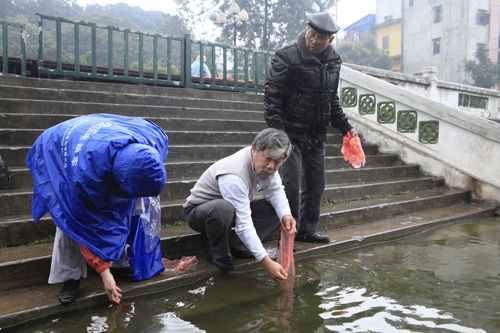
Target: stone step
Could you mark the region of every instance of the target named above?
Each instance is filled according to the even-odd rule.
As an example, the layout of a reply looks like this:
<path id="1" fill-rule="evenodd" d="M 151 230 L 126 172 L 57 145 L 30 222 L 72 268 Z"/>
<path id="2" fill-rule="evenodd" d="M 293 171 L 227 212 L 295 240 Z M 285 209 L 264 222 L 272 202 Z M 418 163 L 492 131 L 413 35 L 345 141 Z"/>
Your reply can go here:
<path id="1" fill-rule="evenodd" d="M 172 87 L 163 87 L 141 84 L 128 84 L 112 83 L 114 84 L 67 79 L 53 79 L 49 80 L 45 79 L 8 76 L 2 76 L 0 79 L 0 85 L 6 86 L 38 88 L 65 89 L 87 91 L 95 91 L 100 92 L 104 91 L 116 93 L 152 95 L 199 98 L 204 99 L 210 98 L 215 99 L 232 100 L 252 102 L 262 102 L 263 94 L 216 91 L 200 89 L 191 89 Z"/>
<path id="2" fill-rule="evenodd" d="M 169 130 L 167 134 L 169 138 L 169 144 L 172 145 L 178 144 L 182 145 L 213 144 L 225 144 L 229 143 L 234 144 L 251 144 L 258 131 L 248 131 L 242 132 L 230 131 L 183 131 Z M 0 142 L 2 146 L 14 146 L 31 145 L 44 130 L 45 129 L 4 129 L 0 128 Z M 339 132 L 338 134 L 328 134 L 328 143 L 342 143 L 342 136 Z"/>
<path id="3" fill-rule="evenodd" d="M 175 180 L 185 180 L 198 178 L 215 160 L 199 160 L 197 161 L 186 161 L 172 162 L 168 161 L 165 165 L 168 175 L 168 181 Z M 26 167 L 11 167 L 12 175 L 11 179 L 4 178 L 0 180 L 0 191 L 20 189 L 29 189 L 33 187 L 33 182 L 31 174 Z M 368 155 L 365 167 L 378 167 L 402 165 L 401 161 L 394 155 L 379 154 L 377 155 Z M 325 158 L 325 165 L 327 169 L 349 169 L 350 167 L 341 156 L 331 156 Z"/>
<path id="4" fill-rule="evenodd" d="M 248 144 L 238 144 L 212 145 L 209 144 L 205 145 L 169 145 L 169 150 L 168 161 L 192 161 L 210 159 L 219 159 L 227 156 L 246 146 Z M 26 165 L 25 160 L 30 147 L 31 146 L 0 146 L 0 154 L 5 162 L 10 166 L 14 167 Z M 326 146 L 327 152 L 330 156 L 341 156 L 341 144 L 327 144 Z M 364 145 L 363 148 L 366 155 L 374 155 L 378 153 L 378 147 L 374 145 Z"/>
<path id="5" fill-rule="evenodd" d="M 462 205 L 468 202 L 468 192 L 444 188 L 442 189 L 435 189 L 408 194 L 389 196 L 382 198 L 355 201 L 338 204 L 322 205 L 321 218 L 319 228 L 320 232 L 330 233 L 335 230 L 362 224 L 377 223 L 382 220 L 395 218 L 403 223 L 419 222 L 417 218 L 409 218 L 409 216 L 431 210 L 447 210 L 456 205 Z M 35 245 L 39 250 L 34 253 L 27 250 L 30 246 L 20 247 L 9 247 L 0 249 L 0 291 L 46 283 L 50 265 L 47 261 L 50 256 L 50 245 Z M 189 251 L 199 253 L 201 244 L 192 243 L 193 239 L 188 239 L 190 246 L 183 244 L 179 236 L 191 236 L 196 233 L 186 228 L 184 233 L 172 235 L 172 228 L 167 227 L 162 229 L 162 238 L 166 244 L 164 244 L 164 252 L 167 256 L 174 257 L 181 255 L 189 255 Z M 25 276 L 28 269 L 35 271 L 39 274 L 28 279 L 20 279 L 21 276 Z M 169 237 L 175 237 L 176 242 L 169 242 Z M 338 239 L 333 232 L 333 239 Z M 407 216 L 404 218 L 397 218 L 400 216 Z M 470 205 L 471 209 L 477 207 Z M 25 255 L 21 249 L 25 249 Z"/>
<path id="6" fill-rule="evenodd" d="M 228 132 L 237 131 L 235 132 L 248 131 L 259 131 L 267 127 L 264 120 L 234 120 L 225 118 L 221 119 L 197 118 L 178 118 L 146 117 L 161 127 L 167 132 L 171 130 L 182 131 L 223 131 L 229 129 Z M 0 113 L 0 120 L 1 128 L 8 129 L 45 129 L 75 117 L 75 115 L 59 114 L 44 115 L 36 114 L 14 114 Z"/>
<path id="7" fill-rule="evenodd" d="M 444 191 L 444 182 L 442 178 L 426 177 L 415 178 L 394 180 L 383 182 L 366 182 L 358 184 L 352 184 L 336 186 L 330 186 L 325 189 L 323 198 L 326 205 L 331 205 L 335 202 L 350 202 L 354 200 L 359 200 L 360 204 L 368 201 L 360 199 L 381 198 L 388 198 L 400 193 L 411 195 L 412 193 L 426 191 L 433 189 Z M 49 215 L 44 216 L 38 224 L 33 223 L 30 209 L 26 208 L 23 213 L 16 215 L 5 215 L 0 216 L 0 247 L 5 246 L 11 246 L 39 241 L 49 237 L 54 234 L 54 227 Z M 182 206 L 186 197 L 189 192 L 185 196 L 178 200 L 171 200 L 169 201 L 162 197 L 162 223 L 165 225 L 172 225 L 180 223 L 183 219 L 183 210 Z M 17 200 L 21 200 L 25 200 L 25 205 L 31 205 L 31 191 L 23 192 L 19 191 Z M 186 182 L 187 186 L 184 186 L 187 192 L 194 182 Z"/>
<path id="8" fill-rule="evenodd" d="M 195 107 L 184 107 L 164 105 L 160 106 L 150 105 L 116 104 L 102 103 L 80 102 L 36 100 L 0 98 L 0 110 L 4 113 L 22 113 L 31 114 L 36 111 L 38 115 L 65 114 L 74 116 L 81 115 L 99 113 L 106 113 L 140 117 L 164 117 L 207 118 L 207 114 L 213 119 L 263 120 L 263 109 L 255 110 L 226 109 L 214 108 L 204 108 L 199 105 Z"/>
<path id="9" fill-rule="evenodd" d="M 418 165 L 403 165 L 399 166 L 380 167 L 356 169 L 339 169 L 341 170 L 331 169 L 325 171 L 325 179 L 327 185 L 334 187 L 337 185 L 372 182 L 387 182 L 393 180 L 413 178 L 418 177 L 420 173 Z M 4 216 L 26 214 L 31 212 L 31 207 L 32 189 L 26 190 L 15 189 L 10 191 L 0 191 L 0 210 Z M 189 195 L 189 190 L 196 184 L 197 177 L 193 178 L 180 180 L 171 179 L 167 181 L 167 184 L 161 194 L 162 199 L 166 201 L 183 200 Z"/>
<path id="10" fill-rule="evenodd" d="M 229 143 L 236 144 L 250 144 L 258 132 L 236 132 L 214 131 L 176 131 L 170 130 L 167 134 L 169 138 L 169 144 L 172 145 L 178 144 L 183 145 L 212 144 L 225 144 Z M 25 145 L 31 145 L 44 130 L 45 129 L 0 129 L 0 142 L 6 146 L 10 145 L 14 146 Z M 341 136 L 340 134 L 334 138 L 336 141 L 341 142 Z"/>
<path id="11" fill-rule="evenodd" d="M 0 98 L 9 98 L 39 100 L 51 100 L 83 102 L 123 104 L 146 105 L 154 105 L 161 106 L 165 105 L 183 107 L 198 107 L 222 109 L 255 110 L 263 110 L 263 104 L 260 102 L 249 102 L 237 100 L 225 100 L 215 95 L 211 98 L 201 98 L 178 96 L 137 94 L 110 92 L 105 90 L 101 91 L 88 91 L 64 89 L 36 88 L 0 85 Z"/>

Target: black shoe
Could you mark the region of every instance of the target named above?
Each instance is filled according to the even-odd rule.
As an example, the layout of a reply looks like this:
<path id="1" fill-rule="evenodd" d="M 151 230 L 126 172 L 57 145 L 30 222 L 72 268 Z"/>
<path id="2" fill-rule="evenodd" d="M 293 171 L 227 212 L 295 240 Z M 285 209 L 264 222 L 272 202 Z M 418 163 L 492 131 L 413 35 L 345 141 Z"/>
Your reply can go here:
<path id="1" fill-rule="evenodd" d="M 321 243 L 326 244 L 330 243 L 330 241 L 329 237 L 325 235 L 321 235 L 317 233 L 297 233 L 296 237 L 295 238 L 296 241 L 304 242 L 317 243 Z"/>
<path id="2" fill-rule="evenodd" d="M 61 304 L 70 304 L 75 302 L 79 296 L 79 290 L 80 280 L 69 280 L 65 282 L 64 282 L 63 286 L 60 291 L 59 293 L 59 297 L 58 298 Z"/>
<path id="3" fill-rule="evenodd" d="M 215 259 L 212 254 L 210 250 L 209 250 L 208 254 L 208 258 L 212 265 L 216 266 L 216 267 L 222 271 L 232 271 L 234 268 L 233 262 L 231 257 L 222 260 L 220 259 Z"/>

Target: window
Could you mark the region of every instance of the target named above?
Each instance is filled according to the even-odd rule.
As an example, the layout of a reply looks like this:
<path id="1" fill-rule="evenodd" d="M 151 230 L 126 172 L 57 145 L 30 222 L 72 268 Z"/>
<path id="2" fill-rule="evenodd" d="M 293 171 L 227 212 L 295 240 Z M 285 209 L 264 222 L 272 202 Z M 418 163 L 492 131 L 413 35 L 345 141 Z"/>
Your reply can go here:
<path id="1" fill-rule="evenodd" d="M 388 50 L 389 48 L 389 36 L 383 36 L 382 41 L 382 49 L 384 50 Z"/>
<path id="2" fill-rule="evenodd" d="M 433 44 L 433 54 L 435 55 L 440 53 L 440 50 L 441 38 L 436 38 L 432 40 Z"/>
<path id="3" fill-rule="evenodd" d="M 477 25 L 488 25 L 489 23 L 489 15 L 488 11 L 484 10 L 478 10 L 476 18 L 476 21 Z"/>
<path id="4" fill-rule="evenodd" d="M 497 57 L 497 63 L 500 62 L 500 37 L 499 35 L 498 42 L 498 47 L 499 49 Z"/>
<path id="5" fill-rule="evenodd" d="M 409 0 L 409 5 L 410 7 L 413 6 L 414 2 L 414 0 Z"/>
<path id="6" fill-rule="evenodd" d="M 393 16 L 391 15 L 387 15 L 385 16 L 384 17 L 384 22 L 386 22 L 392 20 Z"/>
<path id="7" fill-rule="evenodd" d="M 458 104 L 460 106 L 474 108 L 484 109 L 486 110 L 488 106 L 488 98 L 479 96 L 470 95 L 462 93 L 459 93 Z"/>
<path id="8" fill-rule="evenodd" d="M 442 20 L 442 6 L 440 5 L 438 6 L 433 8 L 433 22 L 436 23 L 441 22 Z"/>

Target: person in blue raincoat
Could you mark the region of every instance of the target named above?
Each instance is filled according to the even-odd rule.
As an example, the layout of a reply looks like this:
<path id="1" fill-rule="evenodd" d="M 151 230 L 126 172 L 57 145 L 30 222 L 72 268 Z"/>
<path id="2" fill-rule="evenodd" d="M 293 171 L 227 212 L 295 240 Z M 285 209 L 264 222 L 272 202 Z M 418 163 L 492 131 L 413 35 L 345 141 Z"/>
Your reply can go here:
<path id="1" fill-rule="evenodd" d="M 160 127 L 147 119 L 106 114 L 97 114 L 78 117 L 49 128 L 38 137 L 27 155 L 27 163 L 34 179 L 34 189 L 32 203 L 32 212 L 35 223 L 49 211 L 56 228 L 49 283 L 64 283 L 59 295 L 59 301 L 63 304 L 73 303 L 77 298 L 80 278 L 86 278 L 86 262 L 100 274 L 108 299 L 116 304 L 121 301 L 122 294 L 109 268 L 112 263 L 120 262 L 125 256 L 129 261 L 134 280 L 148 279 L 163 271 L 161 250 L 159 238 L 160 218 L 159 195 L 165 184 L 167 175 L 163 164 L 168 154 L 168 137 Z"/>

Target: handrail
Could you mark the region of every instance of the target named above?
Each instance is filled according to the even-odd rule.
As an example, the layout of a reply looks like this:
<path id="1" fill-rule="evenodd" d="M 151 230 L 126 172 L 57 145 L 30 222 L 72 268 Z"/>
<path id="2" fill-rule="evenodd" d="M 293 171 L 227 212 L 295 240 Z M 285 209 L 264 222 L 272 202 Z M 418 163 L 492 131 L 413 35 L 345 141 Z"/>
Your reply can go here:
<path id="1" fill-rule="evenodd" d="M 162 85 L 178 85 L 186 79 L 183 72 L 174 73 L 172 62 L 172 45 L 175 41 L 180 45 L 179 50 L 183 49 L 184 38 L 158 35 L 124 29 L 113 26 L 100 26 L 94 23 L 82 21 L 76 22 L 60 17 L 55 17 L 37 13 L 39 34 L 38 43 L 38 74 L 52 76 L 68 76 L 82 78 L 102 79 L 114 81 L 124 81 L 142 83 L 152 83 Z M 55 61 L 46 56 L 46 51 L 44 47 L 44 35 L 50 32 L 49 22 L 55 23 L 55 37 L 56 42 Z M 159 59 L 161 55 L 158 48 L 158 44 L 161 39 L 166 44 L 168 56 L 165 73 L 159 74 Z M 98 49 L 98 34 L 105 39 L 106 64 L 102 66 L 98 66 L 98 53 L 103 50 Z M 90 29 L 90 50 L 86 54 L 82 54 L 84 28 Z M 62 41 L 63 33 L 66 38 L 70 30 L 73 35 L 73 47 L 72 52 L 63 48 Z M 145 39 L 152 40 L 150 59 L 145 56 Z M 137 65 L 129 62 L 134 50 L 137 57 Z M 145 63 L 152 63 L 152 71 L 145 71 Z M 179 53 L 178 57 L 180 69 L 184 66 L 182 57 Z M 63 59 L 63 50 L 67 58 L 71 52 L 73 61 Z M 115 64 L 120 57 L 123 61 L 121 66 Z M 86 63 L 82 63 L 82 58 L 88 58 L 89 54 L 91 59 L 86 59 Z M 121 35 L 121 39 L 114 39 L 115 34 Z M 67 25 L 71 29 L 63 29 L 63 24 Z M 121 47 L 121 56 L 119 57 L 117 51 Z M 87 31 L 87 42 L 89 36 Z M 134 66 L 138 68 L 130 68 Z"/>
<path id="2" fill-rule="evenodd" d="M 27 34 L 25 29 L 25 25 L 19 24 L 17 23 L 0 20 L 0 25 L 2 28 L 2 74 L 5 75 L 9 74 L 11 72 L 17 73 L 21 75 L 26 76 L 26 44 Z M 20 46 L 19 50 L 20 56 L 20 67 L 19 71 L 14 70 L 9 68 L 9 27 L 21 30 L 20 37 Z"/>
<path id="3" fill-rule="evenodd" d="M 38 19 L 38 45 L 37 68 L 39 75 L 54 76 L 64 76 L 114 81 L 125 81 L 141 83 L 151 83 L 159 85 L 188 87 L 202 89 L 228 90 L 262 92 L 268 73 L 271 52 L 241 48 L 215 43 L 193 40 L 188 36 L 176 37 L 153 34 L 110 26 L 100 26 L 91 22 L 77 22 L 62 18 L 37 13 Z M 55 49 L 47 49 L 45 36 L 50 33 L 55 35 Z M 200 69 L 206 68 L 211 75 L 204 75 L 205 71 L 196 71 L 196 67 Z M 63 41 L 68 41 L 72 41 L 72 45 L 63 45 Z M 90 44 L 86 53 L 82 53 L 86 44 Z M 130 61 L 133 56 L 137 59 L 133 62 Z M 104 45 L 98 46 L 98 42 Z"/>

